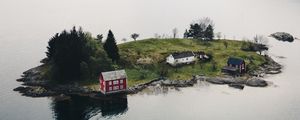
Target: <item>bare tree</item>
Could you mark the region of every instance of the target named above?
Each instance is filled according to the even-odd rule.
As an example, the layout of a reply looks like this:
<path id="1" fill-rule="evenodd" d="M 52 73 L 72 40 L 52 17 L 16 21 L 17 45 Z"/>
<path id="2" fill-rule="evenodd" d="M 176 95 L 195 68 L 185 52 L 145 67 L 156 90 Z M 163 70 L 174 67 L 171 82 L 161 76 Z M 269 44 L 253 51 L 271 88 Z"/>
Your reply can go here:
<path id="1" fill-rule="evenodd" d="M 217 31 L 216 36 L 218 39 L 219 41 L 221 39 L 222 35 L 222 33 L 220 32 L 218 32 Z"/>
<path id="2" fill-rule="evenodd" d="M 228 42 L 226 41 L 224 41 L 223 44 L 227 50 L 228 47 Z"/>
<path id="3" fill-rule="evenodd" d="M 248 42 L 246 41 L 251 41 L 246 37 L 244 37 L 243 36 L 242 41 Z"/>
<path id="4" fill-rule="evenodd" d="M 168 38 L 167 37 L 167 35 L 166 34 L 162 34 L 162 39 Z"/>
<path id="5" fill-rule="evenodd" d="M 261 35 L 257 35 L 252 39 L 254 39 L 254 43 L 262 45 L 268 45 L 268 38 L 264 37 L 266 36 Z"/>
<path id="6" fill-rule="evenodd" d="M 213 28 L 214 27 L 214 23 L 213 20 L 208 17 L 204 17 L 200 19 L 195 21 L 195 22 L 192 23 L 195 24 L 199 24 L 202 29 L 205 30 L 210 24 Z"/>
<path id="7" fill-rule="evenodd" d="M 214 25 L 213 21 L 209 18 L 208 17 L 204 17 L 204 18 L 199 19 L 195 21 L 190 24 L 189 35 L 190 36 L 194 38 L 194 39 L 203 40 L 213 40 L 214 36 Z"/>
<path id="8" fill-rule="evenodd" d="M 158 39 L 162 38 L 160 37 L 162 36 L 157 33 L 155 33 L 154 36 L 154 38 Z"/>
<path id="9" fill-rule="evenodd" d="M 255 43 L 257 47 L 257 52 L 258 50 L 261 56 L 262 51 L 269 49 L 267 48 L 268 42 L 268 38 L 267 38 L 262 35 L 257 35 L 252 39 L 254 39 L 254 43 Z"/>
<path id="10" fill-rule="evenodd" d="M 98 41 L 101 43 L 103 38 L 103 35 L 101 34 L 99 34 L 96 36 Z"/>
<path id="11" fill-rule="evenodd" d="M 140 35 L 136 33 L 132 33 L 134 34 L 131 34 L 131 38 L 135 39 L 134 40 L 135 42 L 136 40 L 139 36 Z"/>
<path id="12" fill-rule="evenodd" d="M 128 39 L 124 38 L 121 40 L 125 43 L 127 40 Z"/>
<path id="13" fill-rule="evenodd" d="M 178 29 L 176 28 L 175 27 L 172 31 L 173 35 L 173 38 L 176 38 L 178 33 Z"/>

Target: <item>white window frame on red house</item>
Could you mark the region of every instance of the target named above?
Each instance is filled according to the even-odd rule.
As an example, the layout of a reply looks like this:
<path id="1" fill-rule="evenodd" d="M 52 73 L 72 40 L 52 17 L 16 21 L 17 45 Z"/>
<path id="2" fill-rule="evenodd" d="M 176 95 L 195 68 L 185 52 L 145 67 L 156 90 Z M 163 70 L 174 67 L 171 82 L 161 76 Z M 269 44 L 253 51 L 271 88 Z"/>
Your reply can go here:
<path id="1" fill-rule="evenodd" d="M 118 80 L 114 80 L 113 83 L 114 85 L 118 85 L 119 83 L 119 81 Z"/>
<path id="2" fill-rule="evenodd" d="M 120 89 L 119 86 L 113 86 L 113 90 L 119 90 Z"/>
<path id="3" fill-rule="evenodd" d="M 123 84 L 123 80 L 121 78 L 120 83 L 121 84 Z"/>

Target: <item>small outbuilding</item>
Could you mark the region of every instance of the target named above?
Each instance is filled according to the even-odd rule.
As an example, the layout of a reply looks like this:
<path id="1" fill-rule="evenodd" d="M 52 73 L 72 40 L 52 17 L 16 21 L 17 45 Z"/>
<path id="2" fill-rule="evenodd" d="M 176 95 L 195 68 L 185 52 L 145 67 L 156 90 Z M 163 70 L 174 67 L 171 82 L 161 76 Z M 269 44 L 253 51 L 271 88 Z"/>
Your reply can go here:
<path id="1" fill-rule="evenodd" d="M 100 90 L 103 94 L 107 94 L 121 92 L 126 90 L 127 88 L 127 76 L 125 70 L 117 70 L 115 71 L 103 72 L 101 73 L 99 78 L 100 84 Z"/>
<path id="2" fill-rule="evenodd" d="M 202 51 L 194 53 L 196 54 L 196 55 L 199 59 L 200 60 L 205 61 L 211 59 L 209 55 Z"/>
<path id="3" fill-rule="evenodd" d="M 231 57 L 230 57 L 227 62 L 227 66 L 223 67 L 222 72 L 224 72 L 232 74 L 238 74 L 245 73 L 246 71 L 246 65 L 244 60 L 242 59 Z"/>
<path id="4" fill-rule="evenodd" d="M 171 65 L 174 66 L 181 64 L 189 64 L 195 62 L 196 58 L 195 59 L 195 54 L 192 52 L 190 51 L 188 52 L 174 53 L 170 55 L 166 58 L 166 62 Z"/>

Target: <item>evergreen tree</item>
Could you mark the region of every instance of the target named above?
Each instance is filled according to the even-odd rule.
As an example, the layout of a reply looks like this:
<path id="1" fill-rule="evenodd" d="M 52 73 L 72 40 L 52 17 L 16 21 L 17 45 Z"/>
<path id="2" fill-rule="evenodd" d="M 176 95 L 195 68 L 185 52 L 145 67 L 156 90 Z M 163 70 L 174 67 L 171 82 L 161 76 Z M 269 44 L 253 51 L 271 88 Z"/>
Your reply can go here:
<path id="1" fill-rule="evenodd" d="M 98 34 L 97 37 L 97 39 L 95 40 L 97 40 L 101 43 L 102 43 L 103 35 L 102 34 Z"/>
<path id="2" fill-rule="evenodd" d="M 52 61 L 51 60 L 53 57 L 55 53 L 55 51 L 56 39 L 60 38 L 59 37 L 59 36 L 58 32 L 55 36 L 50 39 L 48 43 L 46 55 L 47 57 L 47 61 L 46 62 Z"/>
<path id="3" fill-rule="evenodd" d="M 191 24 L 190 27 L 189 33 L 189 37 L 193 37 L 195 39 L 202 39 L 203 37 L 203 30 L 200 25 L 196 23 L 197 24 Z"/>
<path id="4" fill-rule="evenodd" d="M 209 40 L 213 40 L 214 36 L 214 29 L 212 25 L 208 25 L 208 26 L 204 32 L 204 38 Z"/>
<path id="5" fill-rule="evenodd" d="M 120 58 L 120 56 L 118 52 L 119 51 L 117 45 L 113 34 L 111 30 L 110 29 L 106 40 L 103 46 L 105 51 L 106 51 L 107 54 L 109 58 L 111 58 L 113 62 L 117 62 Z"/>
<path id="6" fill-rule="evenodd" d="M 186 38 L 190 37 L 189 34 L 189 33 L 187 29 L 186 28 L 184 35 L 183 34 L 184 38 Z"/>
<path id="7" fill-rule="evenodd" d="M 89 54 L 90 49 L 86 45 L 87 41 L 85 33 L 83 32 L 81 28 L 77 31 L 75 27 L 73 27 L 73 29 L 69 32 L 65 31 L 65 29 L 62 33 L 54 35 L 53 39 L 52 37 L 48 43 L 48 48 L 47 46 L 48 51 L 46 52 L 47 58 L 49 63 L 53 64 L 53 75 L 54 79 L 63 80 L 79 80 L 80 76 L 80 63 L 83 62 L 87 62 L 89 58 L 90 54 Z"/>
<path id="8" fill-rule="evenodd" d="M 193 37 L 194 39 L 205 40 L 213 40 L 214 34 L 214 29 L 213 27 L 214 25 L 212 20 L 208 18 L 203 18 L 199 20 L 197 21 L 199 22 L 195 22 L 191 24 L 190 25 L 190 30 L 189 28 L 188 33 L 185 33 L 185 37 Z"/>

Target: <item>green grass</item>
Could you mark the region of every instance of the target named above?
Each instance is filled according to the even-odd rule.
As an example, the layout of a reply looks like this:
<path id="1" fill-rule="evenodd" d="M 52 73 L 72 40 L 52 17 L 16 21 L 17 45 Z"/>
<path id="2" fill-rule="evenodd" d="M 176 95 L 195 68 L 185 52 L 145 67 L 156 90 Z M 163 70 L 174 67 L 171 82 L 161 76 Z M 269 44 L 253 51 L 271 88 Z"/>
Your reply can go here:
<path id="1" fill-rule="evenodd" d="M 244 43 L 243 41 L 223 40 L 218 40 L 207 42 L 191 39 L 145 39 L 147 40 L 142 40 L 124 43 L 118 45 L 121 58 L 121 64 L 117 67 L 121 68 L 125 68 L 128 78 L 128 85 L 132 86 L 150 81 L 159 78 L 162 70 L 167 71 L 166 77 L 172 80 L 184 80 L 191 79 L 193 75 L 197 75 L 202 74 L 208 76 L 221 76 L 221 68 L 226 65 L 227 59 L 232 56 L 233 57 L 237 57 L 245 59 L 247 65 L 249 65 L 248 69 L 254 69 L 265 62 L 264 56 L 261 56 L 254 52 L 247 52 L 240 49 Z M 174 52 L 180 52 L 182 51 L 195 51 L 193 52 L 202 51 L 212 55 L 214 58 L 210 61 L 202 64 L 198 61 L 194 64 L 186 65 L 176 68 L 170 66 L 165 63 L 165 58 L 170 54 Z M 89 80 L 79 81 L 80 85 L 89 87 L 95 90 L 99 90 L 99 83 L 97 78 Z M 140 58 L 145 58 L 148 57 L 153 59 L 153 64 L 147 65 L 139 65 L 135 62 Z M 45 65 L 42 70 L 43 76 L 50 76 L 51 71 L 49 71 L 51 66 Z M 215 70 L 212 69 L 212 61 L 215 61 L 217 69 Z M 249 64 L 250 62 L 249 58 L 253 58 L 253 64 Z M 229 43 L 227 48 L 224 46 L 224 42 Z M 99 56 L 103 54 L 103 52 L 99 52 Z"/>
<path id="2" fill-rule="evenodd" d="M 145 40 L 135 41 L 122 44 L 118 45 L 120 51 L 121 59 L 127 64 L 125 69 L 127 73 L 129 86 L 132 86 L 139 83 L 142 83 L 158 78 L 162 69 L 167 69 L 168 72 L 167 77 L 173 80 L 182 80 L 191 79 L 192 75 L 196 75 L 203 74 L 207 76 L 221 76 L 221 68 L 226 65 L 227 60 L 230 56 L 237 57 L 245 59 L 247 64 L 250 64 L 249 58 L 254 58 L 254 64 L 251 64 L 250 68 L 254 69 L 265 62 L 264 57 L 259 55 L 254 52 L 247 52 L 240 49 L 242 47 L 243 41 L 224 40 L 217 40 L 209 42 L 205 42 L 197 40 L 189 39 L 147 39 Z M 200 61 L 195 63 L 196 64 L 181 66 L 183 67 L 176 68 L 166 65 L 163 62 L 168 55 L 174 52 L 178 52 L 182 51 L 203 51 L 212 55 L 214 60 L 203 64 L 201 69 Z M 136 60 L 140 58 L 144 58 L 149 57 L 153 59 L 154 63 L 151 65 L 145 66 L 136 64 Z M 212 61 L 215 61 L 217 64 L 217 70 L 212 70 Z M 228 43 L 227 49 L 224 45 L 224 41 Z"/>

